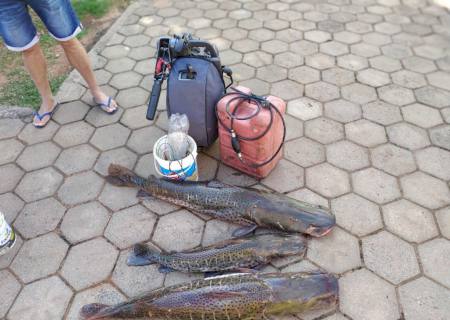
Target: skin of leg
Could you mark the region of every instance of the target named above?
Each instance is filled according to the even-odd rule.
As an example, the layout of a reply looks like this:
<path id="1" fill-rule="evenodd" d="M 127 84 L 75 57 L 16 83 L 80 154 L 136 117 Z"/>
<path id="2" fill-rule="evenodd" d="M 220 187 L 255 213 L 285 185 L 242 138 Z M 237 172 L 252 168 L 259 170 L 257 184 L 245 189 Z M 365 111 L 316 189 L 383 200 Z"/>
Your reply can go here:
<path id="1" fill-rule="evenodd" d="M 78 39 L 74 38 L 69 40 L 60 42 L 70 63 L 81 75 L 85 80 L 88 85 L 91 92 L 96 101 L 105 101 L 108 97 L 101 90 L 96 81 L 94 73 L 90 63 L 89 57 L 86 51 L 83 46 Z M 116 101 L 112 101 L 109 110 L 110 112 L 117 106 L 115 102 Z"/>
<path id="2" fill-rule="evenodd" d="M 47 71 L 47 64 L 41 48 L 38 42 L 37 44 L 30 48 L 22 52 L 24 64 L 28 71 L 37 88 L 42 100 L 42 103 L 39 112 L 41 114 L 45 112 L 49 111 L 53 108 L 55 101 L 53 97 L 49 83 Z M 41 120 L 35 118 L 34 122 L 38 125 L 43 125 L 48 121 L 48 117 Z"/>

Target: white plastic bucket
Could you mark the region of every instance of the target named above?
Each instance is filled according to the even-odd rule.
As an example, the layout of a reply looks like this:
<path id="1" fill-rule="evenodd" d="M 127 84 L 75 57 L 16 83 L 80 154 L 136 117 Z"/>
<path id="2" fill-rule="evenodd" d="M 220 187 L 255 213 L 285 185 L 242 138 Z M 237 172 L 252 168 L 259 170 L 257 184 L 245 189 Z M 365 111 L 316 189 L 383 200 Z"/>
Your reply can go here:
<path id="1" fill-rule="evenodd" d="M 9 225 L 6 221 L 4 216 L 0 211 L 0 256 L 5 253 L 13 247 L 16 241 L 16 237 L 14 231 Z"/>
<path id="2" fill-rule="evenodd" d="M 160 154 L 164 147 L 167 143 L 167 135 L 166 135 L 157 140 L 154 146 L 153 150 L 154 162 L 156 171 L 159 175 L 172 180 L 177 180 L 182 181 L 186 180 L 191 181 L 198 181 L 198 169 L 196 160 L 197 156 L 197 146 L 195 142 L 191 136 L 187 136 L 189 145 L 189 155 L 182 159 L 173 161 L 163 159 L 161 154 Z"/>

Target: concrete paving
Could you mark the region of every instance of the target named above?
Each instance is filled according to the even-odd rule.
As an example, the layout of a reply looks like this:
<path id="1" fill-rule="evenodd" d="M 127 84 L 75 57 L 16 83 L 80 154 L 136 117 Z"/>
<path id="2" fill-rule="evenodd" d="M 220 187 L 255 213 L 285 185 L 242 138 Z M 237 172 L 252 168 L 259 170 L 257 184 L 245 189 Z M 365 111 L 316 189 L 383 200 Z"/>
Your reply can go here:
<path id="1" fill-rule="evenodd" d="M 145 291 L 200 277 L 178 273 L 160 274 L 155 265 L 130 269 L 124 262 L 131 246 L 138 241 L 149 241 L 165 250 L 190 249 L 228 238 L 236 227 L 156 200 L 138 201 L 135 190 L 116 188 L 106 183 L 103 177 L 110 162 L 119 163 L 143 175 L 154 174 L 152 150 L 153 142 L 166 131 L 165 96 L 163 91 L 156 121 L 145 121 L 145 108 L 152 82 L 156 36 L 187 31 L 213 42 L 219 47 L 223 63 L 231 66 L 237 81 L 262 95 L 275 94 L 287 100 L 287 140 L 282 161 L 269 177 L 260 181 L 236 172 L 220 163 L 217 144 L 199 155 L 201 179 L 216 179 L 237 185 L 262 187 L 285 193 L 294 198 L 330 207 L 336 216 L 338 226 L 324 238 L 310 240 L 307 256 L 274 261 L 265 271 L 292 271 L 324 269 L 339 276 L 341 295 L 339 309 L 297 315 L 299 319 L 356 320 L 450 320 L 450 13 L 432 0 L 186 1 L 155 1 L 135 2 L 90 53 L 99 82 L 122 106 L 117 114 L 108 116 L 92 106 L 92 99 L 79 75 L 74 71 L 57 94 L 63 104 L 47 128 L 39 131 L 21 120 L 0 119 L 0 209 L 17 230 L 19 239 L 15 249 L 0 259 L 0 320 L 42 320 L 77 319 L 80 307 L 87 302 L 116 303 Z"/>

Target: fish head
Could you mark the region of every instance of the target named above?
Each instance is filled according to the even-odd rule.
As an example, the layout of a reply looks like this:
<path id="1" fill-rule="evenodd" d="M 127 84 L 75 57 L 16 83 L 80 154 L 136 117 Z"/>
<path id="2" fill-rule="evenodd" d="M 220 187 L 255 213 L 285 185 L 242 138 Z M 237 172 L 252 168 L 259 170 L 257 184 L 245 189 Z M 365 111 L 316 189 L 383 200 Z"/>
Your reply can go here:
<path id="1" fill-rule="evenodd" d="M 249 210 L 249 218 L 261 226 L 270 226 L 286 232 L 299 232 L 308 234 L 317 237 L 325 235 L 332 229 L 336 222 L 335 217 L 325 208 L 308 204 L 295 200 L 283 195 L 272 195 L 262 198 L 251 206 Z"/>
<path id="2" fill-rule="evenodd" d="M 264 282 L 271 288 L 272 294 L 273 309 L 268 311 L 273 313 L 294 312 L 294 313 L 336 306 L 338 302 L 339 292 L 338 280 L 335 276 L 327 273 L 315 272 L 317 273 L 287 273 L 282 275 L 278 274 L 268 274 Z"/>
<path id="3" fill-rule="evenodd" d="M 302 236 L 298 234 L 276 233 L 271 233 L 267 234 L 259 235 L 255 237 L 256 243 L 256 247 L 258 251 L 258 255 L 270 257 L 271 256 L 282 256 L 303 255 L 306 249 L 306 239 Z"/>

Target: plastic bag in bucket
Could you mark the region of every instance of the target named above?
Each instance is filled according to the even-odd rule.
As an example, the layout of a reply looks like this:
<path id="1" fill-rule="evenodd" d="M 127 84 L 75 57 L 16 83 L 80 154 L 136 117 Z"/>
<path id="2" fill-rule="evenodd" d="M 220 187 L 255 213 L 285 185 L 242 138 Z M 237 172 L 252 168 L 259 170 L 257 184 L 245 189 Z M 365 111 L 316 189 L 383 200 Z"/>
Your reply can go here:
<path id="1" fill-rule="evenodd" d="M 184 158 L 180 160 L 165 160 L 164 155 L 164 150 L 166 150 L 168 145 L 167 140 L 167 135 L 162 137 L 155 143 L 153 151 L 155 167 L 157 173 L 162 176 L 169 179 L 183 181 L 185 180 L 190 181 L 198 181 L 198 169 L 196 160 L 197 154 L 197 145 L 191 136 L 187 136 L 189 146 L 188 151 L 188 155 Z"/>

